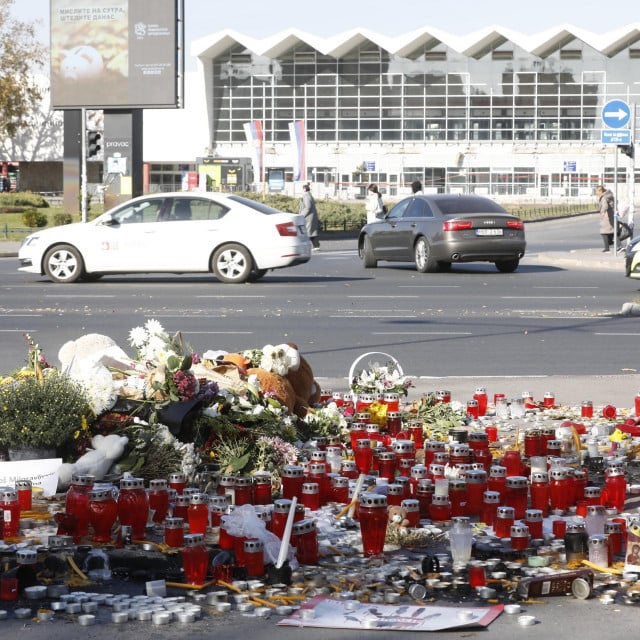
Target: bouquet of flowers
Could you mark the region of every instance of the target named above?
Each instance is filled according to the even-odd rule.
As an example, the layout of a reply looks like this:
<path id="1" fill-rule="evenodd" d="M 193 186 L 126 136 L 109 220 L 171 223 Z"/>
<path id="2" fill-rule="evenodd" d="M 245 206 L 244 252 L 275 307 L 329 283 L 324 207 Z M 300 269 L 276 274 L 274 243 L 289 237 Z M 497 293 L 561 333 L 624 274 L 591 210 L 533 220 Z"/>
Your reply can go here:
<path id="1" fill-rule="evenodd" d="M 403 374 L 397 362 L 391 361 L 382 365 L 378 363 L 369 363 L 370 368 L 361 371 L 358 376 L 353 376 L 351 380 L 351 388 L 354 393 L 361 394 L 396 393 L 406 396 L 409 388 L 413 386 L 412 380 Z"/>

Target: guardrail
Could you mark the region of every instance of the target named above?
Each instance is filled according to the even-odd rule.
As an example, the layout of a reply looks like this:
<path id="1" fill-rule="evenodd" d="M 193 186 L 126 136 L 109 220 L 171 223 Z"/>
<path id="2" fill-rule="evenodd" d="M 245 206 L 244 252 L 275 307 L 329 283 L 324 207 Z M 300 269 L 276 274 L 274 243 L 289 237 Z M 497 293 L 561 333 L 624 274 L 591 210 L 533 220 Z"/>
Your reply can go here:
<path id="1" fill-rule="evenodd" d="M 5 240 L 9 238 L 9 234 L 27 235 L 33 232 L 34 230 L 33 228 L 15 227 L 9 228 L 8 224 L 5 224 L 0 227 L 2 230 L 1 237 L 5 239 Z"/>

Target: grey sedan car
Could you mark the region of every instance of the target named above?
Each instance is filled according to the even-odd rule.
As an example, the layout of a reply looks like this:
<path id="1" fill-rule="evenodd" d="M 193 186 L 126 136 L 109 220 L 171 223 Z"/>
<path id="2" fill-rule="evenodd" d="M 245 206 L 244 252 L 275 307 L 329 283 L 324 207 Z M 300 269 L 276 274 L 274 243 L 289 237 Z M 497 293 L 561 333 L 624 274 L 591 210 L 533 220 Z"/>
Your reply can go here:
<path id="1" fill-rule="evenodd" d="M 437 194 L 433 195 L 416 195 L 400 201 L 380 220 L 365 225 L 360 232 L 358 243 L 359 255 L 365 268 L 375 268 L 380 261 L 415 262 L 417 271 L 424 273 L 450 269 L 452 263 L 476 262 L 481 261 L 492 262 L 500 272 L 513 272 L 518 268 L 520 259 L 524 256 L 526 244 L 523 221 L 508 212 L 489 198 L 472 195 Z"/>

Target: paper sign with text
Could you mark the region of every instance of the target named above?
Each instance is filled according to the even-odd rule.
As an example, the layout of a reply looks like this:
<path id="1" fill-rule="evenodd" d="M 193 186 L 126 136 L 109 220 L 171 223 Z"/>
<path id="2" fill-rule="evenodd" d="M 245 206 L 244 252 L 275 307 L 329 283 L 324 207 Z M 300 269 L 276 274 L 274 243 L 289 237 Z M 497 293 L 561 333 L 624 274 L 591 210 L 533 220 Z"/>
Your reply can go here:
<path id="1" fill-rule="evenodd" d="M 9 462 L 0 462 L 0 486 L 7 486 L 14 487 L 17 479 L 31 480 L 33 488 L 42 488 L 44 496 L 50 496 L 56 493 L 58 482 L 58 472 L 62 462 L 62 458 L 50 458 L 48 459 L 40 459 Z"/>

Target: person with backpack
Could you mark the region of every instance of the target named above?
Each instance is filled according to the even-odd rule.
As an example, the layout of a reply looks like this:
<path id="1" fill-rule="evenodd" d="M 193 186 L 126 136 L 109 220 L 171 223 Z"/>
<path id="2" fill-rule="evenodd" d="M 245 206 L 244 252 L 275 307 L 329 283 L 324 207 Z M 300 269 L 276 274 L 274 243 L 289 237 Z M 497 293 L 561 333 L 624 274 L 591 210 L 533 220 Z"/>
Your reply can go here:
<path id="1" fill-rule="evenodd" d="M 367 223 L 375 222 L 380 220 L 386 212 L 386 208 L 383 203 L 382 197 L 376 184 L 370 184 L 368 188 L 368 192 L 366 204 Z"/>

